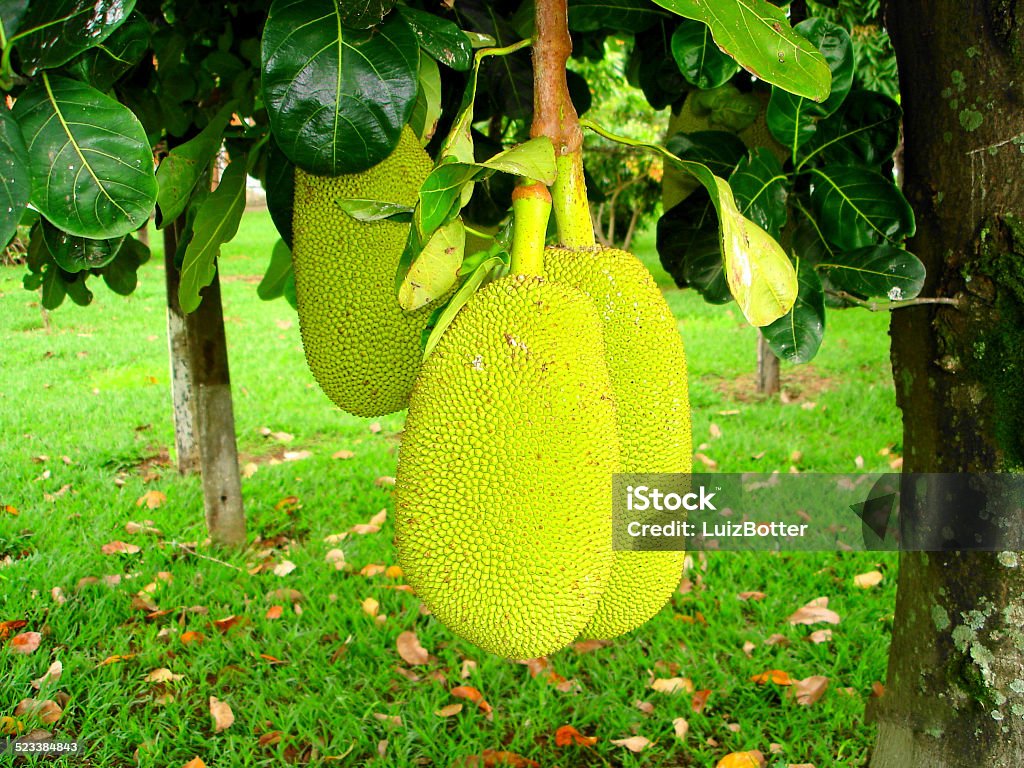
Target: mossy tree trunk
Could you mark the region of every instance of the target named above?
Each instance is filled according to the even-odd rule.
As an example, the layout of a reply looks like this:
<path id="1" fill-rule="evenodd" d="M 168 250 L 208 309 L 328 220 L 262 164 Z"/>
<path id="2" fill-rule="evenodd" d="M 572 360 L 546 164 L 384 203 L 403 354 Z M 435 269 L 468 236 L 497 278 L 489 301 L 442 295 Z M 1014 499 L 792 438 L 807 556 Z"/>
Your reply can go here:
<path id="1" fill-rule="evenodd" d="M 918 232 L 909 245 L 929 269 L 924 295 L 962 296 L 961 307 L 915 307 L 894 312 L 891 335 L 898 404 L 903 411 L 906 472 L 973 472 L 1020 471 L 1024 463 L 1024 153 L 1024 0 L 900 0 L 889 5 L 889 25 L 898 59 L 905 120 L 904 190 L 917 214 Z M 1024 556 L 1011 552 L 902 554 L 887 686 L 874 711 L 880 730 L 871 768 L 1017 768 L 1024 764 Z M 965 507 L 961 513 L 969 518 L 977 512 Z"/>

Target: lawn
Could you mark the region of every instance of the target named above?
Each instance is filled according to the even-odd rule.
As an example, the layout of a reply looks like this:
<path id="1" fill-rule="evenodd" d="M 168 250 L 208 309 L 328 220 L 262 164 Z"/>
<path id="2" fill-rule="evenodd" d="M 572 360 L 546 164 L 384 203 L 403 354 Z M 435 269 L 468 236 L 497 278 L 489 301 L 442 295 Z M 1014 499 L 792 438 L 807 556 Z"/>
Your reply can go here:
<path id="1" fill-rule="evenodd" d="M 43 726 L 30 715 L 0 721 L 0 731 L 44 727 L 58 739 L 83 741 L 86 753 L 68 765 L 181 767 L 198 755 L 208 766 L 347 765 L 495 765 L 494 749 L 515 753 L 544 766 L 713 766 L 731 751 L 761 750 L 771 765 L 862 766 L 875 733 L 863 715 L 875 681 L 884 680 L 895 587 L 895 558 L 875 553 L 755 555 L 728 552 L 695 557 L 679 591 L 655 620 L 604 647 L 575 646 L 532 666 L 499 660 L 458 639 L 422 610 L 395 570 L 391 523 L 338 536 L 388 510 L 402 416 L 367 421 L 339 413 L 317 389 L 304 363 L 295 313 L 283 300 L 261 303 L 254 290 L 276 236 L 266 213 L 253 212 L 223 256 L 225 314 L 251 545 L 243 554 L 224 555 L 205 546 L 200 482 L 173 469 L 161 258 L 143 267 L 139 291 L 125 299 L 97 284 L 92 307 L 67 305 L 50 314 L 47 331 L 35 296 L 20 288 L 22 268 L 0 267 L 0 620 L 28 622 L 8 633 L 40 632 L 41 646 L 27 655 L 0 644 L 0 718 L 12 716 L 23 698 L 53 699 L 64 709 L 58 721 Z M 807 367 L 783 367 L 784 402 L 759 400 L 752 392 L 756 337 L 733 305 L 713 308 L 659 275 L 689 353 L 695 448 L 721 471 L 883 471 L 900 449 L 900 427 L 888 364 L 887 316 L 859 311 L 832 314 L 822 353 Z M 819 701 L 801 706 L 782 684 L 756 684 L 751 677 L 775 668 L 798 680 L 823 675 L 830 684 Z M 822 595 L 840 618 L 839 624 L 790 625 L 787 616 Z M 411 631 L 430 655 L 423 664 L 402 659 L 397 640 Z M 210 711 L 211 696 L 231 707 L 235 723 L 218 732 Z M 556 746 L 555 732 L 567 724 L 597 742 Z M 36 692 L 31 684 L 58 660 L 63 676 Z M 853 577 L 877 569 L 885 575 L 879 586 L 858 588 Z M 636 247 L 658 275 L 649 232 Z M 488 706 L 456 696 L 460 686 L 478 689 Z M 125 541 L 140 551 L 104 554 L 104 545 Z M 823 643 L 810 640 L 822 628 L 832 632 Z M 148 526 L 129 534 L 128 522 Z"/>

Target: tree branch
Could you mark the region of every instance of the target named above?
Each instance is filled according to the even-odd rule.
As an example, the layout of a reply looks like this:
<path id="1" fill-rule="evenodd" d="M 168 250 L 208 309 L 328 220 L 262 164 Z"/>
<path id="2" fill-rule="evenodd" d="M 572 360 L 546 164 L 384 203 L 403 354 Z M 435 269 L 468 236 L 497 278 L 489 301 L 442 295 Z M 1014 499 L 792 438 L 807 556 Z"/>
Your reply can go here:
<path id="1" fill-rule="evenodd" d="M 844 291 L 825 291 L 830 295 L 872 311 L 891 311 L 909 306 L 930 305 L 948 305 L 960 309 L 963 304 L 962 299 L 945 297 L 919 298 L 899 301 L 883 302 L 878 302 L 862 299 Z"/>

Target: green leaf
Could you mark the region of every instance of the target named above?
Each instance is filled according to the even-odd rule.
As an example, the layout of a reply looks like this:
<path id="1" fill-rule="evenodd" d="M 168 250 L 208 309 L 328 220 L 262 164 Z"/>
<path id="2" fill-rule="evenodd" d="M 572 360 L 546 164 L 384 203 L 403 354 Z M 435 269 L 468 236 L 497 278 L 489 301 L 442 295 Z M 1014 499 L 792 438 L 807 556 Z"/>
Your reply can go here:
<path id="1" fill-rule="evenodd" d="M 715 42 L 744 68 L 760 79 L 785 90 L 821 102 L 828 96 L 831 79 L 828 67 L 815 47 L 790 27 L 785 11 L 763 0 L 716 0 L 712 3 L 701 0 L 654 0 L 656 4 L 687 18 L 703 22 L 709 26 Z"/>
<path id="2" fill-rule="evenodd" d="M 728 83 L 717 88 L 692 92 L 688 99 L 693 114 L 698 117 L 706 117 L 711 129 L 739 133 L 755 122 L 764 108 L 758 94 L 741 92 L 734 84 Z"/>
<path id="3" fill-rule="evenodd" d="M 433 302 L 445 295 L 457 281 L 465 250 L 466 232 L 461 218 L 456 218 L 434 232 L 411 265 L 398 291 L 398 303 L 405 311 L 412 312 Z"/>
<path id="4" fill-rule="evenodd" d="M 64 288 L 67 295 L 74 303 L 80 306 L 87 306 L 93 301 L 93 295 L 85 283 L 89 272 L 80 272 L 70 280 L 65 280 Z"/>
<path id="5" fill-rule="evenodd" d="M 831 76 L 831 93 L 824 102 L 818 103 L 778 88 L 773 88 L 766 115 L 768 127 L 775 139 L 784 146 L 793 150 L 801 146 L 816 132 L 818 121 L 832 114 L 842 104 L 852 85 L 854 70 L 853 46 L 848 33 L 840 26 L 819 18 L 812 18 L 799 23 L 794 29 L 817 47 L 827 63 Z"/>
<path id="6" fill-rule="evenodd" d="M 341 23 L 345 26 L 360 29 L 372 27 L 380 23 L 384 17 L 395 5 L 395 0 L 345 0 L 339 3 L 339 8 L 341 16 Z"/>
<path id="7" fill-rule="evenodd" d="M 257 294 L 261 300 L 272 300 L 283 295 L 288 276 L 294 276 L 291 251 L 283 239 L 279 239 L 274 245 L 271 255 L 271 260 L 263 277 L 257 288 Z"/>
<path id="8" fill-rule="evenodd" d="M 668 150 L 682 159 L 704 164 L 716 175 L 727 178 L 739 163 L 747 154 L 747 148 L 741 139 L 733 133 L 726 131 L 710 130 L 686 133 L 680 132 L 671 137 L 667 143 Z"/>
<path id="9" fill-rule="evenodd" d="M 459 27 L 450 21 L 430 13 L 413 9 L 406 6 L 401 6 L 399 12 L 415 34 L 422 49 L 438 62 L 458 71 L 468 70 L 473 64 L 473 50 L 469 39 Z"/>
<path id="10" fill-rule="evenodd" d="M 715 44 L 707 25 L 700 22 L 683 19 L 671 37 L 671 51 L 681 73 L 688 82 L 701 89 L 709 89 L 718 87 L 726 83 L 741 69 L 732 58 L 722 52 Z"/>
<path id="11" fill-rule="evenodd" d="M 892 181 L 875 172 L 863 168 L 846 166 L 828 167 L 811 169 L 813 188 L 810 199 L 818 223 L 825 238 L 840 250 L 851 250 L 889 240 L 912 236 L 916 230 L 913 211 L 901 192 Z"/>
<path id="12" fill-rule="evenodd" d="M 71 234 L 100 239 L 117 237 L 139 228 L 152 214 L 157 194 L 152 153 L 143 128 L 132 112 L 113 99 L 83 83 L 62 77 L 48 78 L 45 72 L 41 84 L 29 87 L 16 101 L 13 113 L 20 126 L 29 153 L 32 184 L 32 204 L 55 225 Z"/>
<path id="13" fill-rule="evenodd" d="M 195 138 L 174 148 L 160 163 L 156 176 L 158 187 L 156 225 L 161 228 L 175 221 L 185 209 L 197 183 L 213 161 L 223 142 L 223 132 L 231 118 L 235 103 L 227 102 Z"/>
<path id="14" fill-rule="evenodd" d="M 756 223 L 777 240 L 787 220 L 788 177 L 784 174 L 778 159 L 770 149 L 761 147 L 754 149 L 740 161 L 728 179 L 736 201 L 742 214 Z"/>
<path id="15" fill-rule="evenodd" d="M 443 334 L 460 310 L 472 297 L 485 280 L 497 274 L 499 270 L 506 268 L 504 260 L 500 256 L 496 255 L 485 259 L 463 282 L 452 298 L 443 309 L 439 308 L 438 316 L 424 343 L 424 359 L 429 356 Z"/>
<path id="16" fill-rule="evenodd" d="M 231 162 L 225 170 L 217 187 L 206 199 L 198 210 L 192 228 L 193 233 L 184 255 L 179 286 L 179 302 L 184 312 L 193 312 L 201 302 L 200 290 L 211 283 L 216 270 L 216 260 L 222 245 L 234 237 L 245 208 L 247 168 L 245 156 Z"/>
<path id="17" fill-rule="evenodd" d="M 56 264 L 51 262 L 44 267 L 41 288 L 41 305 L 48 310 L 54 310 L 62 304 L 66 294 L 66 284 L 62 277 L 60 268 Z"/>
<path id="18" fill-rule="evenodd" d="M 642 32 L 668 15 L 649 6 L 636 4 L 635 0 L 570 0 L 568 7 L 569 29 L 578 32 L 594 32 L 602 30 L 609 30 L 620 34 Z"/>
<path id="19" fill-rule="evenodd" d="M 395 202 L 358 198 L 339 198 L 335 200 L 340 209 L 354 219 L 364 222 L 387 220 L 406 223 L 411 222 L 414 208 Z"/>
<path id="20" fill-rule="evenodd" d="M 925 267 L 918 258 L 911 253 L 888 243 L 876 245 L 834 254 L 832 260 L 819 263 L 815 266 L 826 273 L 832 286 L 836 288 L 863 298 L 885 298 L 891 301 L 899 301 L 916 298 L 922 289 L 926 273 Z"/>
<path id="21" fill-rule="evenodd" d="M 42 232 L 47 248 L 55 261 L 66 273 L 74 274 L 84 270 L 103 268 L 113 260 L 124 242 L 124 236 L 111 239 L 92 239 L 68 234 L 44 220 L 42 226 Z"/>
<path id="22" fill-rule="evenodd" d="M 816 157 L 824 164 L 847 165 L 860 165 L 876 169 L 892 158 L 898 144 L 900 124 L 902 113 L 900 106 L 889 97 L 873 91 L 857 90 L 851 92 L 838 110 L 819 124 L 812 140 L 805 146 L 806 154 L 800 163 L 800 167 Z"/>
<path id="23" fill-rule="evenodd" d="M 18 226 L 31 196 L 30 159 L 18 124 L 8 109 L 0 104 L 0 250 L 7 246 L 15 234 Z"/>
<path id="24" fill-rule="evenodd" d="M 410 118 L 409 124 L 419 138 L 422 145 L 426 145 L 433 136 L 442 113 L 441 104 L 441 81 L 439 68 L 436 62 L 428 57 L 422 57 L 420 61 L 417 97 Z"/>
<path id="25" fill-rule="evenodd" d="M 101 270 L 103 278 L 110 290 L 119 295 L 126 296 L 134 292 L 138 282 L 137 269 L 150 258 L 149 248 L 129 234 L 113 260 Z"/>
<path id="26" fill-rule="evenodd" d="M 793 308 L 787 314 L 760 330 L 773 352 L 781 359 L 796 364 L 809 362 L 816 354 L 821 344 L 825 330 L 825 315 L 824 294 L 821 282 L 812 265 L 798 259 L 797 270 L 799 289 Z"/>
<path id="27" fill-rule="evenodd" d="M 5 37 L 9 40 L 19 30 L 22 18 L 29 5 L 28 0 L 0 0 L 0 24 L 3 28 Z"/>
<path id="28" fill-rule="evenodd" d="M 657 227 L 657 248 L 662 265 L 680 287 L 692 287 L 700 293 L 706 302 L 713 304 L 723 304 L 733 300 L 730 291 L 723 261 L 715 209 L 706 189 L 698 187 L 696 191 L 679 204 L 673 207 L 659 219 Z"/>
<path id="29" fill-rule="evenodd" d="M 73 60 L 69 66 L 69 72 L 102 92 L 112 87 L 117 80 L 139 62 L 149 48 L 152 30 L 147 20 L 137 11 L 133 11 L 125 23 L 121 25 L 102 43 L 93 47 Z"/>
<path id="30" fill-rule="evenodd" d="M 292 243 L 292 222 L 294 203 L 294 188 L 295 166 L 279 148 L 273 136 L 268 138 L 264 186 L 269 213 L 281 237 L 290 249 Z"/>
<path id="31" fill-rule="evenodd" d="M 634 86 L 640 88 L 648 102 L 655 110 L 661 110 L 678 101 L 691 87 L 682 75 L 671 54 L 670 43 L 674 19 L 659 20 L 651 29 L 636 34 L 626 69 L 627 82 Z"/>
<path id="32" fill-rule="evenodd" d="M 334 0 L 273 0 L 262 39 L 263 94 L 273 133 L 284 153 L 299 167 L 311 173 L 330 175 L 361 172 L 385 159 L 397 144 L 401 130 L 407 122 L 417 95 L 419 43 L 409 26 L 397 13 L 372 30 L 344 29 L 339 4 Z"/>
<path id="33" fill-rule="evenodd" d="M 20 31 L 8 40 L 8 44 L 17 48 L 22 68 L 30 75 L 41 69 L 53 69 L 66 63 L 83 51 L 101 43 L 125 21 L 134 8 L 136 0 L 33 0 L 21 21 Z"/>

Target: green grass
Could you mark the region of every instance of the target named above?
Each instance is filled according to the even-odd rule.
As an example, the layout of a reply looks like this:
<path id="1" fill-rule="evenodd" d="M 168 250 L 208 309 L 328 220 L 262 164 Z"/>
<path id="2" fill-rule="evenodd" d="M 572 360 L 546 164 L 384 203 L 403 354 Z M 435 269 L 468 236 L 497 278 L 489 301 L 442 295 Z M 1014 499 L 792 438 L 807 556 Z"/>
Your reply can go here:
<path id="1" fill-rule="evenodd" d="M 160 259 L 143 267 L 139 292 L 125 300 L 97 286 L 93 307 L 60 307 L 45 332 L 36 297 L 20 288 L 20 268 L 0 268 L 0 504 L 16 507 L 18 516 L 0 510 L 0 557 L 14 561 L 0 570 L 0 621 L 22 619 L 44 636 L 40 650 L 25 656 L 0 647 L 0 717 L 10 714 L 54 659 L 64 663 L 63 678 L 41 697 L 68 697 L 53 737 L 88 742 L 84 766 L 180 766 L 198 754 L 209 766 L 271 766 L 301 762 L 349 765 L 444 766 L 487 749 L 507 749 L 546 765 L 711 766 L 731 750 L 782 748 L 769 765 L 862 766 L 874 734 L 862 715 L 873 681 L 884 679 L 895 585 L 895 559 L 875 554 L 758 555 L 723 553 L 697 558 L 688 576 L 693 585 L 643 628 L 593 653 L 564 650 L 550 659 L 554 671 L 578 685 L 566 693 L 517 664 L 496 659 L 463 642 L 421 611 L 415 596 L 392 589 L 401 579 L 359 575 L 364 565 L 395 563 L 390 520 L 378 534 L 350 535 L 338 545 L 323 541 L 391 506 L 389 488 L 374 481 L 394 473 L 401 416 L 378 419 L 382 431 L 337 411 L 317 389 L 303 361 L 295 313 L 282 301 L 260 303 L 254 289 L 276 235 L 265 213 L 249 213 L 223 260 L 225 310 L 240 451 L 259 470 L 243 481 L 253 548 L 244 555 L 220 557 L 205 546 L 200 482 L 178 476 L 165 458 L 172 445 Z M 881 451 L 899 442 L 884 315 L 833 312 L 823 350 L 811 366 L 782 369 L 789 403 L 762 401 L 751 393 L 756 338 L 733 307 L 713 307 L 665 285 L 690 355 L 695 444 L 724 471 L 788 471 L 798 451 L 801 471 L 855 471 L 858 455 L 868 471 L 888 468 Z M 824 674 L 831 685 L 818 704 L 800 707 L 775 686 L 756 686 L 749 677 L 775 667 L 797 678 Z M 813 627 L 791 627 L 785 619 L 798 607 L 823 594 L 842 618 L 828 644 L 806 642 Z M 650 675 L 685 677 L 711 694 L 703 713 L 692 712 L 689 694 L 663 694 L 649 688 Z M 435 716 L 458 684 L 477 686 L 494 708 L 491 720 L 470 703 L 454 718 Z M 414 630 L 433 657 L 407 680 L 395 641 L 406 630 Z M 554 732 L 566 723 L 600 739 L 593 749 L 554 746 Z M 237 722 L 216 735 L 208 709 L 211 695 L 231 704 Z M 168 614 L 151 617 L 131 603 L 134 594 L 153 582 L 152 600 Z M 609 741 L 637 733 L 657 743 L 635 755 Z M 118 538 L 141 546 L 138 555 L 103 555 L 100 546 Z M 853 576 L 878 567 L 886 574 L 879 588 L 857 589 Z M 247 569 L 265 560 L 297 565 L 286 577 Z M 126 534 L 125 522 L 151 519 L 163 536 Z M 168 685 L 145 682 L 147 674 L 163 666 L 184 677 Z M 167 495 L 153 511 L 135 504 L 150 489 Z M 351 568 L 337 571 L 324 557 L 337 545 Z M 379 601 L 383 621 L 374 621 L 360 606 L 369 596 Z M 636 247 L 649 264 L 655 261 L 650 233 Z M 242 620 L 223 634 L 210 622 L 234 615 Z M 691 724 L 685 742 L 673 736 L 674 717 Z M 300 613 L 276 589 L 301 591 Z M 289 444 L 261 434 L 262 428 L 295 435 Z M 261 734 L 282 731 L 281 742 L 260 746 Z M 201 632 L 207 642 L 182 644 L 185 631 Z M 764 600 L 740 602 L 742 591 L 764 591 Z M 285 606 L 282 619 L 264 617 L 273 603 Z M 284 462 L 284 451 L 303 451 L 312 457 Z M 356 454 L 346 461 L 330 457 L 342 448 Z M 60 587 L 67 602 L 56 603 L 50 590 Z M 789 642 L 765 645 L 776 632 Z M 478 665 L 461 678 L 465 659 Z M 399 716 L 400 726 L 375 715 Z M 129 658 L 100 666 L 114 654 Z"/>

